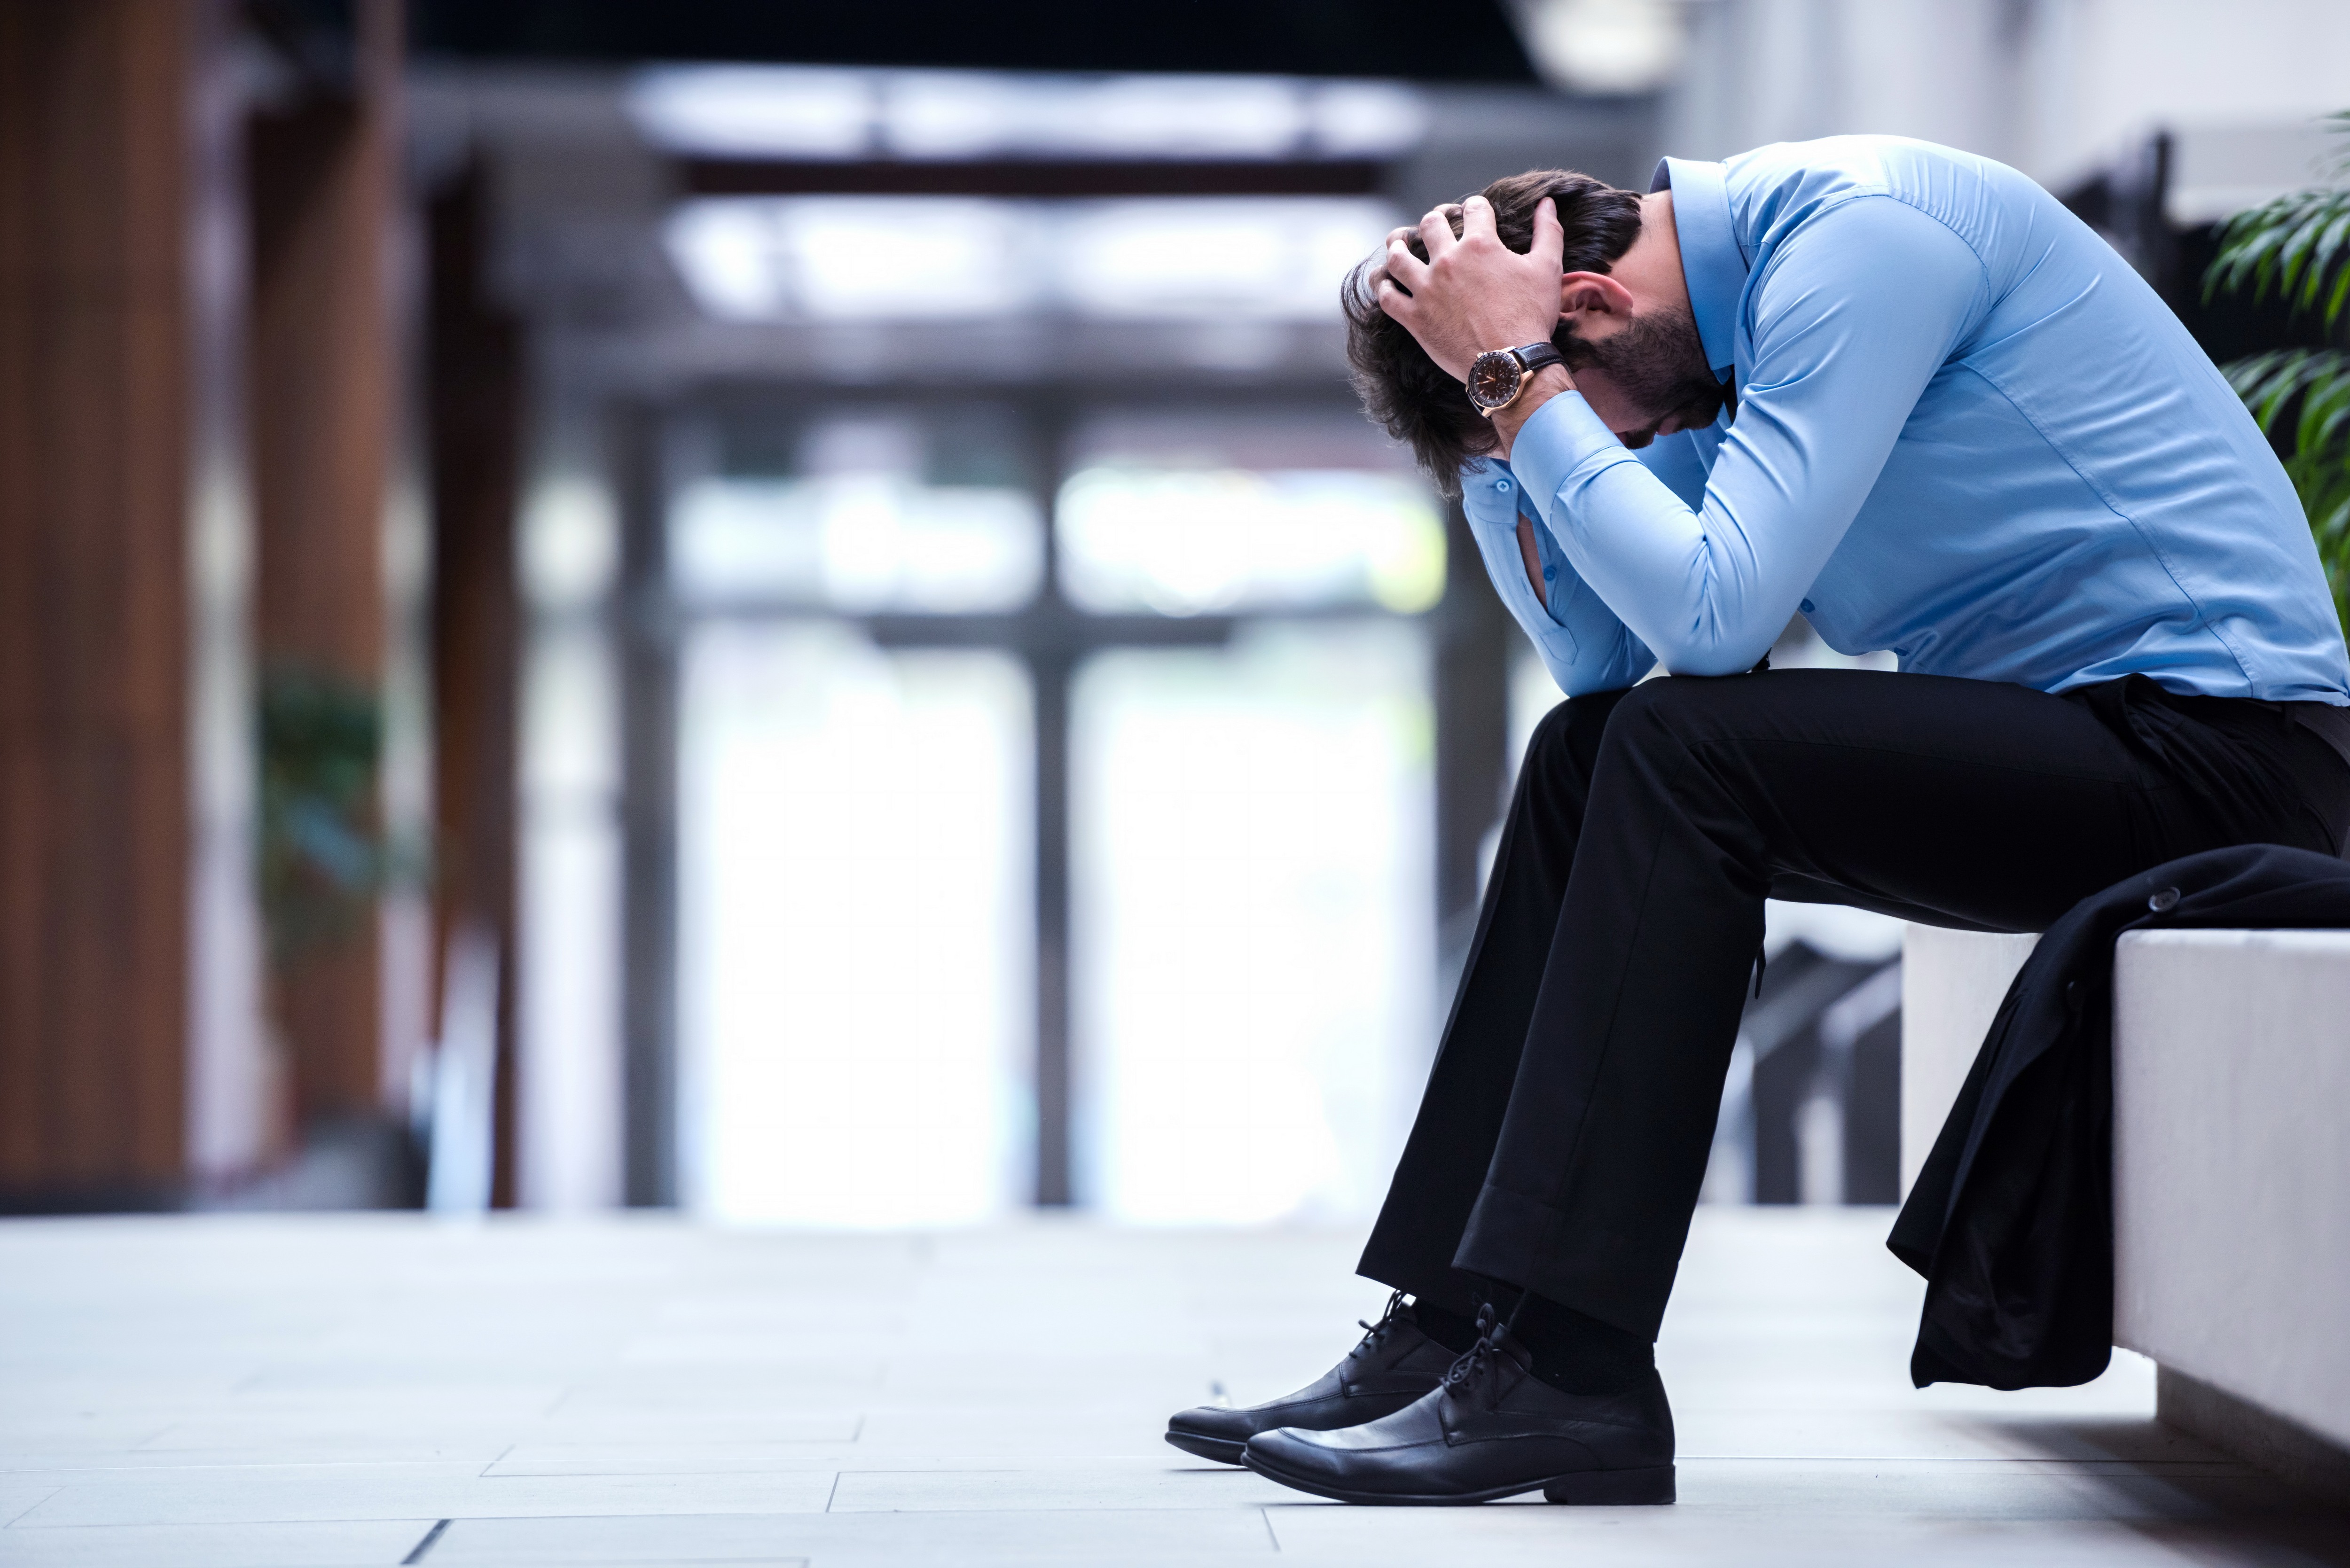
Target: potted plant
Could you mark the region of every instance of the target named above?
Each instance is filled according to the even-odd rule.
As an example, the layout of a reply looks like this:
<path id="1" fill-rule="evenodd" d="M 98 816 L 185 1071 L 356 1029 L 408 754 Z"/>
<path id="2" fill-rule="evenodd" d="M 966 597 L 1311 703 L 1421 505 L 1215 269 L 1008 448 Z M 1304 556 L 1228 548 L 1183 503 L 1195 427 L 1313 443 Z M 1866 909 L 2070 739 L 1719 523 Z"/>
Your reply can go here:
<path id="1" fill-rule="evenodd" d="M 2319 312 L 2329 346 L 2281 348 L 2239 360 L 2222 368 L 2263 429 L 2279 446 L 2315 538 L 2340 618 L 2350 629 L 2350 355 L 2341 345 L 2341 329 L 2350 300 L 2350 154 L 2336 161 L 2330 183 L 2293 192 L 2230 218 L 2220 231 L 2219 250 L 2205 277 L 2205 297 L 2251 289 L 2257 302 L 2274 293 L 2297 313 Z M 2335 133 L 2350 137 L 2350 110 L 2331 118 Z"/>

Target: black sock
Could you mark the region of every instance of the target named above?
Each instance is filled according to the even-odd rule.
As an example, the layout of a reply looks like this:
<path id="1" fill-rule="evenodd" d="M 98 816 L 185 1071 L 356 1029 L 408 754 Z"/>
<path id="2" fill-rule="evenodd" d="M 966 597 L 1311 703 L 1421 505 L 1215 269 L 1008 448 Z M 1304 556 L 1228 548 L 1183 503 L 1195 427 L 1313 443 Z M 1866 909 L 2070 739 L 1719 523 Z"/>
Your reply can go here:
<path id="1" fill-rule="evenodd" d="M 1568 1393 L 1603 1395 L 1636 1391 L 1655 1366 L 1652 1342 L 1544 1297 L 1528 1293 L 1518 1307 L 1511 1331 L 1531 1355 L 1534 1376 Z"/>
<path id="2" fill-rule="evenodd" d="M 1412 1314 L 1421 1331 L 1430 1339 L 1457 1355 L 1465 1354 L 1473 1347 L 1478 1336 L 1475 1321 L 1419 1298 L 1412 1303 Z"/>

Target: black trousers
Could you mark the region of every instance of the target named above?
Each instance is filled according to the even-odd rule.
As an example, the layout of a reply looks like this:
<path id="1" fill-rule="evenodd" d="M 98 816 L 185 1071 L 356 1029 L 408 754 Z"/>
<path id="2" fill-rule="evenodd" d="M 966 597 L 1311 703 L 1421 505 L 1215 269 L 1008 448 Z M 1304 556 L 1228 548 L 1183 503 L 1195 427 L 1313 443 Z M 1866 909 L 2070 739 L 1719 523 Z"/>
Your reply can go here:
<path id="1" fill-rule="evenodd" d="M 2079 899 L 2164 860 L 2223 845 L 2266 841 L 2336 855 L 2350 817 L 2350 765 L 2274 707 L 2248 700 L 2171 697 L 2140 676 L 2054 697 L 2008 683 L 1860 671 L 1783 670 L 1719 679 L 1671 678 L 1562 703 L 1538 727 L 1525 756 L 1467 962 L 1419 1111 L 1358 1271 L 1456 1311 L 1473 1312 L 1486 1280 L 1513 1284 L 1653 1339 L 1662 1317 L 1698 1197 L 1768 898 L 1853 905 L 1935 925 L 2002 931 L 2043 930 Z"/>

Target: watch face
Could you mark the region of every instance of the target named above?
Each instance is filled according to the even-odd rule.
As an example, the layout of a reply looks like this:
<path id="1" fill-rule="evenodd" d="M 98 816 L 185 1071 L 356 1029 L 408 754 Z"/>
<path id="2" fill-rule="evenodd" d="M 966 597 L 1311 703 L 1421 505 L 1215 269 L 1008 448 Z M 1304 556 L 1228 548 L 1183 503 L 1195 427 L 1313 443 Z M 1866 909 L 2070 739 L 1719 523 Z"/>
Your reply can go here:
<path id="1" fill-rule="evenodd" d="M 1482 352 L 1472 362 L 1466 384 L 1467 394 L 1481 408 L 1497 409 L 1506 405 L 1514 398 L 1523 373 L 1522 366 L 1514 355 L 1505 350 Z"/>

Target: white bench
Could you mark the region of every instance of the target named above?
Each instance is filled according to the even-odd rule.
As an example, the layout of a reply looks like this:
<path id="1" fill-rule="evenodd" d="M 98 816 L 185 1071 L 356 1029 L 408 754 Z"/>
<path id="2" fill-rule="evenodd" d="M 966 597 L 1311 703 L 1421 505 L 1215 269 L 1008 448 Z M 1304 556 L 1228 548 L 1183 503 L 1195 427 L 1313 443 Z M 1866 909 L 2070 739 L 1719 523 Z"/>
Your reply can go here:
<path id="1" fill-rule="evenodd" d="M 2337 1499 L 2350 1500 L 2350 931 L 2173 930 L 2126 933 L 2116 947 L 2115 1043 L 2116 1342 L 2158 1363 L 2158 1417 Z M 1905 936 L 1901 1131 L 1904 1192 L 1915 1178 L 2005 992 L 2037 939 L 1963 933 L 1911 926 Z"/>

